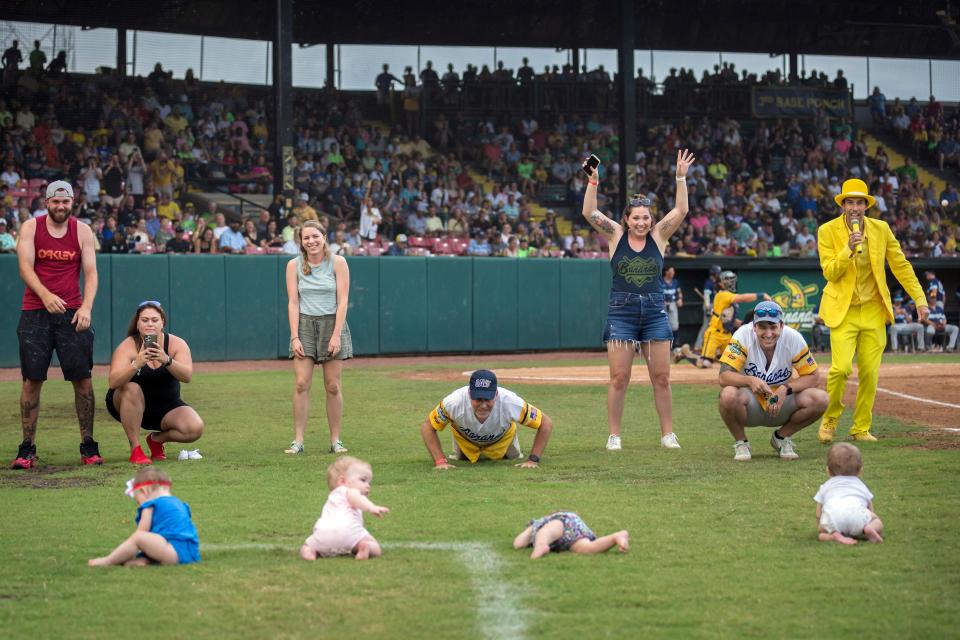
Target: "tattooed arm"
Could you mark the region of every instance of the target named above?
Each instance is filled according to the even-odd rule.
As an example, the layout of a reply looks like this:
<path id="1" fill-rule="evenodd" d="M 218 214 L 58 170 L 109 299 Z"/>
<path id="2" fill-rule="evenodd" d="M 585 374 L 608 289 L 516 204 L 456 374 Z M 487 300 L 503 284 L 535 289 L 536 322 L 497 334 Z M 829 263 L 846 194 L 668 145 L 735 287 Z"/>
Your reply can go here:
<path id="1" fill-rule="evenodd" d="M 587 216 L 588 223 L 609 241 L 612 241 L 622 233 L 622 227 L 609 218 L 598 210 L 595 210 Z"/>
<path id="2" fill-rule="evenodd" d="M 582 208 L 582 214 L 589 224 L 609 242 L 612 250 L 622 234 L 622 227 L 599 211 L 597 207 L 597 194 L 599 178 L 597 171 L 592 171 L 589 175 Z"/>

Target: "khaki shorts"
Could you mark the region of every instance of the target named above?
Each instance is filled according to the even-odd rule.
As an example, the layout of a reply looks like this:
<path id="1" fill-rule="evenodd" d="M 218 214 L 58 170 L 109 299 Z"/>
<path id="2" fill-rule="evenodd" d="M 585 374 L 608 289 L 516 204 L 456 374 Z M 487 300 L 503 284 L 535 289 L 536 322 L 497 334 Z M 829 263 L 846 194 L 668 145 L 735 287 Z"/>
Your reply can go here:
<path id="1" fill-rule="evenodd" d="M 348 325 L 345 321 L 340 334 L 341 344 L 340 351 L 333 357 L 327 350 L 327 346 L 331 337 L 335 323 L 335 315 L 315 316 L 300 314 L 299 319 L 299 337 L 305 356 L 313 359 L 316 363 L 321 364 L 330 360 L 345 360 L 353 357 L 351 332 Z M 295 356 L 291 346 L 289 353 L 290 359 Z"/>
<path id="2" fill-rule="evenodd" d="M 794 394 L 787 395 L 779 412 L 776 416 L 770 416 L 762 407 L 755 394 L 748 389 L 742 387 L 739 391 L 740 397 L 747 400 L 746 411 L 747 416 L 746 426 L 759 426 L 778 427 L 784 425 L 790 418 L 797 409 L 796 402 Z"/>

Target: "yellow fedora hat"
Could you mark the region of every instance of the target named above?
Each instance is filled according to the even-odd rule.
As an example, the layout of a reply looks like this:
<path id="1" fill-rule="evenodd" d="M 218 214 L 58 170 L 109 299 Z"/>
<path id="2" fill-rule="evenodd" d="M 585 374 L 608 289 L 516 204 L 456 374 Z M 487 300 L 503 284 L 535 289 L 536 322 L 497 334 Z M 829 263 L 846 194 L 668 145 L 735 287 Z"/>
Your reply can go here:
<path id="1" fill-rule="evenodd" d="M 868 193 L 868 188 L 864 181 L 857 179 L 850 179 L 843 182 L 841 193 L 835 196 L 834 199 L 837 205 L 842 207 L 844 200 L 851 197 L 864 198 L 867 202 L 867 209 L 871 208 L 876 202 L 875 198 Z"/>

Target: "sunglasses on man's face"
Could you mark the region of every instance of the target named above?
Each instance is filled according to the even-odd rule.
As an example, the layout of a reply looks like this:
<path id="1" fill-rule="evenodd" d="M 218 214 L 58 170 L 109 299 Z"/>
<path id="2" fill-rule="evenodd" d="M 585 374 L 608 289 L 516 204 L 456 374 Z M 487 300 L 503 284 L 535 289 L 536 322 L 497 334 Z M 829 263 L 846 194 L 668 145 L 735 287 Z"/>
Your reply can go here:
<path id="1" fill-rule="evenodd" d="M 762 318 L 779 319 L 781 315 L 780 311 L 773 309 L 759 309 L 761 310 L 756 310 L 754 314 L 756 318 Z"/>

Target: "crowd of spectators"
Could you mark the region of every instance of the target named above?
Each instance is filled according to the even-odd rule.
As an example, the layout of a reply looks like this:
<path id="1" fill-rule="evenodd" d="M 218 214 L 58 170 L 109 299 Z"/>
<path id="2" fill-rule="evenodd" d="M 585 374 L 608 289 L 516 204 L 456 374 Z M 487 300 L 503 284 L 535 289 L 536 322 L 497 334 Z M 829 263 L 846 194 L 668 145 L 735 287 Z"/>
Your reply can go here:
<path id="1" fill-rule="evenodd" d="M 833 199 L 845 178 L 863 178 L 877 197 L 877 214 L 892 225 L 910 256 L 958 255 L 958 192 L 952 184 L 941 191 L 919 180 L 917 169 L 908 158 L 903 166 L 892 168 L 882 146 L 871 156 L 859 132 L 850 122 L 829 119 L 821 112 L 805 125 L 796 120 L 764 121 L 752 124 L 726 119 L 690 119 L 643 128 L 636 156 L 634 190 L 653 199 L 660 214 L 673 207 L 672 161 L 678 148 L 691 148 L 698 158 L 687 180 L 691 212 L 669 248 L 674 256 L 744 255 L 760 257 L 815 257 L 818 224 L 838 214 Z M 481 168 L 499 184 L 511 185 L 525 197 L 535 197 L 548 185 L 562 185 L 576 206 L 585 183 L 578 164 L 591 152 L 600 157 L 604 173 L 600 191 L 612 202 L 618 185 L 617 147 L 619 142 L 615 126 L 598 117 L 559 116 L 544 126 L 529 117 L 510 124 L 487 118 L 471 121 L 462 118 L 449 122 L 441 115 L 435 123 L 434 143 L 439 149 L 454 148 L 458 157 Z"/>
<path id="2" fill-rule="evenodd" d="M 960 112 L 956 109 L 949 111 L 932 94 L 926 103 L 920 103 L 914 96 L 904 104 L 898 97 L 890 104 L 879 88 L 875 87 L 868 100 L 874 125 L 881 130 L 893 131 L 899 141 L 912 147 L 914 155 L 932 166 L 937 166 L 941 172 L 949 169 L 954 177 L 960 177 Z"/>
<path id="3" fill-rule="evenodd" d="M 548 191 L 575 211 L 585 184 L 579 164 L 591 152 L 602 158 L 602 201 L 612 207 L 618 183 L 618 128 L 602 116 L 478 117 L 436 115 L 424 136 L 368 120 L 354 99 L 331 91 L 298 93 L 294 107 L 294 193 L 275 196 L 267 209 L 250 218 L 191 197 L 187 185 L 215 186 L 236 193 L 271 194 L 269 98 L 264 91 L 221 84 L 199 84 L 190 72 L 178 81 L 158 64 L 147 78 L 122 78 L 109 74 L 75 77 L 44 71 L 24 73 L 0 102 L 0 195 L 7 232 L 0 231 L 0 250 L 8 249 L 21 221 L 44 212 L 40 186 L 47 180 L 69 178 L 77 187 L 77 215 L 92 224 L 104 252 L 157 251 L 212 253 L 297 252 L 293 230 L 305 219 L 321 219 L 335 252 L 343 254 L 453 254 L 518 256 L 605 256 L 604 240 L 589 229 L 557 224 L 561 216 L 551 210 L 541 217 L 537 201 Z M 668 250 L 672 256 L 816 256 L 816 226 L 837 213 L 832 198 L 846 177 L 862 177 L 877 197 L 877 212 L 892 224 L 909 255 L 958 255 L 958 195 L 953 185 L 941 192 L 919 182 L 915 166 L 891 167 L 882 148 L 870 156 L 855 126 L 820 113 L 811 121 L 740 122 L 730 119 L 689 119 L 641 127 L 635 165 L 635 191 L 652 197 L 660 214 L 673 206 L 672 162 L 678 148 L 690 148 L 699 159 L 687 179 L 692 211 Z M 534 82 L 537 77 L 526 64 L 516 75 L 501 67 L 489 74 L 506 82 Z M 724 65 L 700 82 L 740 82 L 732 64 Z M 445 86 L 430 64 L 420 75 L 420 86 Z M 669 78 L 667 84 L 690 81 L 683 69 Z M 606 82 L 605 70 L 597 69 L 593 79 Z M 378 90 L 395 81 L 379 76 Z M 410 69 L 404 82 L 418 84 Z"/>
<path id="4" fill-rule="evenodd" d="M 521 66 L 515 70 L 505 66 L 504 61 L 498 61 L 492 70 L 487 64 L 480 67 L 470 64 L 459 74 L 451 63 L 441 76 L 434 68 L 430 60 L 417 76 L 410 66 L 405 67 L 402 79 L 394 76 L 386 63 L 374 83 L 382 103 L 386 102 L 388 91 L 395 85 L 404 91 L 404 98 L 427 94 L 437 101 L 450 101 L 453 94 L 468 90 L 475 85 L 492 85 L 525 86 L 534 84 L 567 83 L 590 83 L 611 86 L 617 79 L 617 72 L 611 74 L 602 64 L 590 70 L 585 64 L 578 69 L 572 64 L 545 65 L 542 72 L 537 72 L 529 63 L 529 58 L 523 58 Z M 725 62 L 714 65 L 712 71 L 704 69 L 699 80 L 691 68 L 670 68 L 666 76 L 660 80 L 646 76 L 642 67 L 638 68 L 634 79 L 641 93 L 670 93 L 692 87 L 751 85 L 789 86 L 805 86 L 846 90 L 849 84 L 840 69 L 832 80 L 823 72 L 802 70 L 797 77 L 791 79 L 778 69 L 772 69 L 762 74 L 752 73 L 745 69 L 737 71 L 735 63 Z"/>

